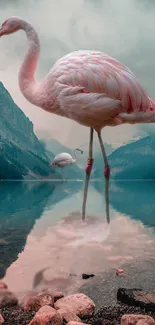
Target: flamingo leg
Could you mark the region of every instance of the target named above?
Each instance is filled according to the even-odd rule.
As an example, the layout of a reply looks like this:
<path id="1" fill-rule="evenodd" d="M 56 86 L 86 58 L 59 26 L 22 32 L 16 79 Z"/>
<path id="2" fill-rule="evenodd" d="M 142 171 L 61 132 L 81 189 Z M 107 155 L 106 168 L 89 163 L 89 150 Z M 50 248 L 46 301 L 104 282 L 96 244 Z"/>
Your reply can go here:
<path id="1" fill-rule="evenodd" d="M 89 150 L 89 157 L 87 162 L 86 171 L 85 181 L 84 190 L 83 202 L 82 209 L 82 219 L 85 220 L 86 205 L 88 189 L 89 181 L 92 168 L 93 164 L 93 132 L 94 132 L 93 128 L 90 128 L 90 133 Z"/>
<path id="2" fill-rule="evenodd" d="M 102 153 L 102 154 L 104 161 L 105 167 L 104 171 L 105 181 L 105 196 L 106 210 L 106 214 L 107 222 L 110 223 L 109 205 L 109 186 L 110 170 L 110 166 L 109 166 L 105 150 L 101 135 L 101 132 L 98 132 L 98 137 Z"/>

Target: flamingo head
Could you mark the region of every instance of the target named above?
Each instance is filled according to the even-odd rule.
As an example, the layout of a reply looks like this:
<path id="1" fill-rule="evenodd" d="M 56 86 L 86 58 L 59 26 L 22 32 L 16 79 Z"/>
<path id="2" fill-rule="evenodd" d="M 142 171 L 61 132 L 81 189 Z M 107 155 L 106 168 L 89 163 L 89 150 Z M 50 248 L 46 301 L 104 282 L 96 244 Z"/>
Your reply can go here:
<path id="1" fill-rule="evenodd" d="M 0 37 L 4 35 L 12 34 L 13 33 L 21 29 L 22 29 L 22 19 L 21 19 L 17 17 L 11 17 L 9 18 L 3 22 L 3 23 L 0 28 Z"/>
<path id="2" fill-rule="evenodd" d="M 49 165 L 49 167 L 55 166 L 57 165 L 53 162 L 52 161 Z"/>
<path id="3" fill-rule="evenodd" d="M 78 151 L 82 154 L 83 154 L 83 150 L 77 148 L 76 151 Z"/>

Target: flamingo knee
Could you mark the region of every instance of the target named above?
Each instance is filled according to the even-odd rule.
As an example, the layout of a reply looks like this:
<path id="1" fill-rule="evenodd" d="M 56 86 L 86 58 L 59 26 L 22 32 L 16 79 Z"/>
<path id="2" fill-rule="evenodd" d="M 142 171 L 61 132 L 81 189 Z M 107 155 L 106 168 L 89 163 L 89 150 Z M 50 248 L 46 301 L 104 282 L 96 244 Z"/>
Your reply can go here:
<path id="1" fill-rule="evenodd" d="M 104 175 L 106 179 L 109 179 L 110 175 L 110 166 L 108 165 L 106 165 L 104 171 Z"/>
<path id="2" fill-rule="evenodd" d="M 89 176 L 91 173 L 94 160 L 93 158 L 89 157 L 87 161 L 86 172 L 87 175 Z"/>

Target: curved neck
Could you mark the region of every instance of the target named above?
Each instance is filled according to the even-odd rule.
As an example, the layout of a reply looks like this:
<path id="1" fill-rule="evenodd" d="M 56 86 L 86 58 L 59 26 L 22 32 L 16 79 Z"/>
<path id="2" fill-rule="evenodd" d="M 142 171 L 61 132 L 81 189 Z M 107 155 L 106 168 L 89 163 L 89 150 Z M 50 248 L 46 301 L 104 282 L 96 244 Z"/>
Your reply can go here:
<path id="1" fill-rule="evenodd" d="M 76 154 L 77 150 L 76 148 L 73 152 L 73 159 L 75 163 L 77 158 L 77 152 Z"/>
<path id="2" fill-rule="evenodd" d="M 29 23 L 23 20 L 19 20 L 20 28 L 21 29 L 23 29 L 26 33 L 29 45 L 27 53 L 25 56 L 24 61 L 20 69 L 19 76 L 19 87 L 25 98 L 33 104 L 37 106 L 41 106 L 42 102 L 42 95 L 40 89 L 41 88 L 37 83 L 35 80 L 34 75 L 37 65 L 39 57 L 40 51 L 40 44 L 39 39 L 35 30 Z"/>

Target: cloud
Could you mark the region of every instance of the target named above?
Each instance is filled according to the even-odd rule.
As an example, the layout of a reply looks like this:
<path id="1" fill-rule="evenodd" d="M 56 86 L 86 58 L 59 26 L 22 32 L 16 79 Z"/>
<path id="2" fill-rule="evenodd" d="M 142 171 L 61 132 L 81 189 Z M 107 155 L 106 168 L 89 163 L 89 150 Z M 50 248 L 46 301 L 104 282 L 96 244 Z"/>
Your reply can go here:
<path id="1" fill-rule="evenodd" d="M 154 65 L 155 51 L 154 39 L 155 31 L 154 19 L 155 11 L 155 6 L 153 1 L 147 5 L 147 1 L 123 0 L 80 0 L 76 1 L 68 0 L 59 0 L 55 1 L 47 0 L 29 0 L 21 1 L 17 0 L 13 2 L 6 0 L 1 2 L 0 7 L 0 23 L 4 21 L 8 16 L 17 15 L 31 22 L 36 29 L 40 38 L 41 46 L 41 54 L 39 63 L 36 74 L 36 78 L 40 80 L 44 77 L 57 59 L 69 52 L 79 49 L 96 49 L 107 53 L 120 60 L 130 68 L 137 76 L 141 83 L 155 100 L 154 89 L 154 81 L 155 69 Z M 20 92 L 18 85 L 18 71 L 27 48 L 27 43 L 26 38 L 23 32 L 17 33 L 0 39 L 0 79 L 9 91 L 15 101 L 32 121 L 38 135 L 45 133 L 52 137 L 56 138 L 65 144 L 73 147 L 78 145 L 81 146 L 88 143 L 89 130 L 67 119 L 47 113 L 38 108 L 31 105 L 23 96 Z M 125 125 L 117 128 L 106 128 L 103 132 L 103 138 L 105 142 L 110 143 L 114 142 L 120 144 L 126 142 L 130 139 L 137 137 L 137 134 L 142 134 L 143 128 L 136 126 L 129 126 Z"/>

